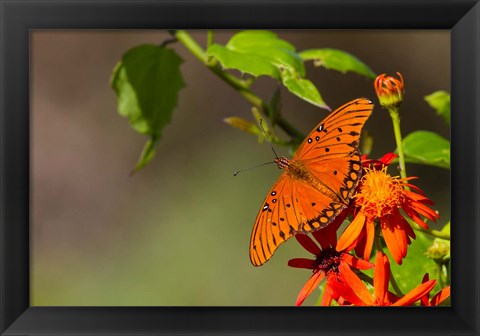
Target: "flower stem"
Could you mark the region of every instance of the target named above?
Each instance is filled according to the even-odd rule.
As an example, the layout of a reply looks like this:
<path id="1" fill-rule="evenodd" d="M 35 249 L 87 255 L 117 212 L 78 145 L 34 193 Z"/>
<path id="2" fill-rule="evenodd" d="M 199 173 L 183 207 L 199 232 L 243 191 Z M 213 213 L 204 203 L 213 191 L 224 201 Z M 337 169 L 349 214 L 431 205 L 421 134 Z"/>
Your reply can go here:
<path id="1" fill-rule="evenodd" d="M 249 84 L 247 81 L 238 78 L 228 73 L 223 71 L 217 63 L 211 64 L 208 61 L 206 53 L 196 41 L 184 30 L 177 30 L 171 32 L 181 43 L 211 71 L 240 94 L 245 99 L 260 110 L 266 115 L 268 115 L 268 104 L 264 101 L 248 88 Z M 303 140 L 305 136 L 286 120 L 280 116 L 277 123 L 288 135 L 294 139 L 294 142 L 299 142 Z"/>
<path id="2" fill-rule="evenodd" d="M 391 283 L 396 295 L 400 297 L 403 297 L 404 295 L 398 285 L 395 279 L 393 272 L 390 269 L 390 283 Z"/>
<path id="3" fill-rule="evenodd" d="M 364 273 L 360 271 L 355 271 L 355 272 L 360 279 L 364 281 L 373 286 L 373 278 Z"/>
<path id="4" fill-rule="evenodd" d="M 403 149 L 402 139 L 400 125 L 399 107 L 389 107 L 389 113 L 392 120 L 394 130 L 394 134 L 397 147 L 399 158 L 400 174 L 402 178 L 406 178 L 407 176 L 405 163 L 405 159 Z"/>
<path id="5" fill-rule="evenodd" d="M 438 262 L 436 263 L 437 267 L 437 276 L 438 282 L 441 288 L 443 288 L 445 287 L 445 283 L 442 272 L 443 267 L 442 263 Z"/>
<path id="6" fill-rule="evenodd" d="M 432 229 L 424 229 L 411 219 L 407 218 L 407 220 L 414 230 L 420 232 L 424 234 L 427 234 L 433 237 L 442 239 L 450 241 L 451 240 L 450 233 L 448 232 L 443 232 L 438 230 Z"/>
<path id="7" fill-rule="evenodd" d="M 213 43 L 213 32 L 212 30 L 208 30 L 207 33 L 207 48 L 211 46 Z"/>

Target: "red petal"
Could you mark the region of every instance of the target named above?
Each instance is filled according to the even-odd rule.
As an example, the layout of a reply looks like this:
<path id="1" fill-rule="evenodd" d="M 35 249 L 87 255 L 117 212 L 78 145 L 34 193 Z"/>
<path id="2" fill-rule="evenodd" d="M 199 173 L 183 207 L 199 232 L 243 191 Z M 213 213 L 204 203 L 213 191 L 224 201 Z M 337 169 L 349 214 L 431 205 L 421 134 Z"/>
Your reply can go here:
<path id="1" fill-rule="evenodd" d="M 365 247 L 363 256 L 365 260 L 369 260 L 370 258 L 371 253 L 374 241 L 375 230 L 374 226 L 374 222 L 371 222 L 367 220 L 366 225 L 366 230 Z"/>
<path id="2" fill-rule="evenodd" d="M 387 295 L 389 302 L 395 302 L 399 300 L 399 297 L 398 297 L 394 294 L 389 291 L 388 290 Z"/>
<path id="3" fill-rule="evenodd" d="M 395 208 L 392 218 L 393 216 L 392 221 L 394 225 L 397 242 L 401 252 L 402 258 L 402 259 L 406 256 L 407 252 L 407 235 L 405 227 L 410 227 L 397 208 L 396 210 Z"/>
<path id="4" fill-rule="evenodd" d="M 433 210 L 427 206 L 419 202 L 411 202 L 411 207 L 416 211 L 425 217 L 435 222 L 437 222 L 435 221 L 441 217 Z"/>
<path id="5" fill-rule="evenodd" d="M 402 208 L 409 217 L 413 220 L 420 226 L 425 229 L 428 229 L 428 225 L 421 219 L 416 211 L 406 203 L 404 203 L 403 205 L 402 203 Z"/>
<path id="6" fill-rule="evenodd" d="M 407 235 L 407 239 L 409 245 L 410 243 L 410 239 L 409 241 L 408 237 L 410 237 L 415 240 L 416 236 L 414 231 L 408 222 L 402 216 L 402 219 L 404 226 L 405 231 Z"/>
<path id="7" fill-rule="evenodd" d="M 427 292 L 427 295 L 423 296 L 421 299 L 421 305 L 424 306 L 428 306 L 430 305 L 429 300 L 429 296 Z M 422 283 L 427 283 L 425 282 L 429 281 L 429 274 L 427 273 L 423 276 Z"/>
<path id="8" fill-rule="evenodd" d="M 400 265 L 402 264 L 402 260 L 404 256 L 404 251 L 406 250 L 406 239 L 404 243 L 405 245 L 404 247 L 399 246 L 399 243 L 397 239 L 397 235 L 395 231 L 399 229 L 394 228 L 394 223 L 392 223 L 392 216 L 386 216 L 382 218 L 381 217 L 380 222 L 383 236 L 386 244 L 392 256 L 396 263 Z M 403 230 L 403 234 L 405 234 Z"/>
<path id="9" fill-rule="evenodd" d="M 304 258 L 295 258 L 288 261 L 288 266 L 296 268 L 315 269 L 316 267 L 315 260 L 312 260 Z"/>
<path id="10" fill-rule="evenodd" d="M 365 222 L 365 216 L 360 211 L 343 233 L 337 243 L 336 250 L 338 251 L 342 251 L 353 244 L 359 236 L 361 232 Z"/>
<path id="11" fill-rule="evenodd" d="M 356 294 L 352 288 L 351 288 L 342 282 L 336 280 L 332 280 L 329 284 L 329 287 L 339 295 L 353 304 L 358 306 L 362 306 L 366 305 Z"/>
<path id="12" fill-rule="evenodd" d="M 394 303 L 393 302 L 393 306 L 409 306 L 420 299 L 421 298 L 426 295 L 434 288 L 436 281 L 434 280 L 429 280 L 429 281 L 418 286 Z"/>
<path id="13" fill-rule="evenodd" d="M 387 256 L 382 253 L 383 252 L 378 251 L 376 256 L 373 283 L 374 281 L 374 289 L 375 297 L 382 302 L 388 302 L 387 291 L 388 293 L 388 286 L 390 278 L 390 264 Z"/>
<path id="14" fill-rule="evenodd" d="M 373 298 L 371 294 L 363 283 L 360 279 L 349 267 L 345 262 L 341 262 L 339 266 L 339 270 L 350 289 L 354 291 L 357 297 L 367 304 L 373 304 Z M 350 298 L 346 296 L 339 292 L 336 292 L 351 302 L 354 303 Z"/>
<path id="15" fill-rule="evenodd" d="M 374 266 L 373 264 L 365 260 L 360 259 L 353 256 L 345 253 L 342 257 L 345 262 L 352 267 L 356 269 L 363 270 L 373 268 Z"/>
<path id="16" fill-rule="evenodd" d="M 333 290 L 328 286 L 328 282 L 327 285 L 325 287 L 324 292 L 321 303 L 321 306 L 330 306 L 333 296 L 332 298 Z"/>
<path id="17" fill-rule="evenodd" d="M 407 186 L 408 187 L 412 190 L 413 190 L 419 194 L 424 195 L 424 192 L 418 187 L 412 184 L 406 183 L 404 183 L 403 186 Z"/>
<path id="18" fill-rule="evenodd" d="M 387 166 L 399 155 L 397 155 L 393 153 L 387 153 L 379 159 L 378 160 L 374 159 L 368 159 L 368 161 L 366 156 L 362 156 L 362 163 L 363 167 L 368 167 L 373 164 L 373 168 L 377 170 L 381 169 L 385 166 Z"/>
<path id="19" fill-rule="evenodd" d="M 398 155 L 394 153 L 388 153 L 384 155 L 378 160 L 380 161 L 385 165 L 389 165 Z"/>
<path id="20" fill-rule="evenodd" d="M 362 230 L 362 231 L 359 237 L 356 242 L 347 248 L 346 251 L 350 251 L 350 250 L 354 249 L 356 255 L 361 256 L 363 256 L 364 255 L 366 239 L 365 238 L 365 230 Z"/>
<path id="21" fill-rule="evenodd" d="M 309 252 L 315 255 L 319 255 L 321 251 L 317 244 L 307 235 L 305 234 L 298 234 L 295 236 L 298 242 Z"/>
<path id="22" fill-rule="evenodd" d="M 435 295 L 430 302 L 430 305 L 433 306 L 438 306 L 439 304 L 450 296 L 450 286 L 448 286 Z"/>
<path id="23" fill-rule="evenodd" d="M 425 196 L 406 190 L 404 190 L 404 193 L 406 196 L 414 201 L 419 202 L 423 202 L 421 203 L 433 205 L 434 203 L 434 202 Z"/>
<path id="24" fill-rule="evenodd" d="M 324 272 L 316 272 L 309 278 L 297 297 L 296 306 L 300 306 L 304 301 L 312 292 L 313 290 L 317 288 L 319 284 L 324 277 L 325 276 Z"/>

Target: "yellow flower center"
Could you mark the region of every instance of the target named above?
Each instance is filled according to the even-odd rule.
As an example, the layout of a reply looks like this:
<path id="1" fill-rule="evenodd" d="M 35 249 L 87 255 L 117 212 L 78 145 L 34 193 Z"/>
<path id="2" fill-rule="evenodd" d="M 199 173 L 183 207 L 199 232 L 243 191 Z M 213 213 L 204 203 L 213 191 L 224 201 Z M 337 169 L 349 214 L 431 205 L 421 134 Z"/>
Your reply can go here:
<path id="1" fill-rule="evenodd" d="M 355 196 L 355 201 L 357 205 L 361 207 L 362 213 L 370 220 L 384 216 L 392 213 L 392 211 L 400 206 L 404 196 L 403 189 L 398 179 L 389 175 L 386 171 L 386 166 L 381 170 L 374 170 L 366 168 L 366 174 L 362 177 L 360 190 Z"/>

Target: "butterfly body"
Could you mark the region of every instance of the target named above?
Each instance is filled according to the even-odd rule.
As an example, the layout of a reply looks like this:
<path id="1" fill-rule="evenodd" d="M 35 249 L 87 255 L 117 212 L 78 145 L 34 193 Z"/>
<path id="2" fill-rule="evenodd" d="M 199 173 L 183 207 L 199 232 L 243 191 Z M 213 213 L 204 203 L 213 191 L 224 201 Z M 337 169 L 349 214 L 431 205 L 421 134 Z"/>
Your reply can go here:
<path id="1" fill-rule="evenodd" d="M 336 193 L 328 188 L 328 186 L 326 185 L 313 174 L 309 171 L 306 165 L 302 161 L 294 160 L 296 159 L 288 160 L 285 156 L 274 160 L 278 167 L 283 170 L 286 175 L 293 180 L 300 181 L 307 184 L 311 186 L 320 192 L 330 197 L 334 200 L 338 201 L 342 201 Z"/>
<path id="2" fill-rule="evenodd" d="M 253 265 L 259 266 L 269 260 L 279 245 L 298 233 L 308 233 L 329 225 L 341 211 L 348 206 L 349 201 L 361 176 L 362 169 L 358 147 L 361 129 L 373 110 L 373 104 L 367 99 L 361 98 L 352 101 L 342 106 L 331 113 L 315 127 L 299 147 L 291 160 L 284 157 L 275 159 L 275 164 L 284 171 L 280 176 L 267 195 L 257 216 L 250 241 L 250 259 Z"/>

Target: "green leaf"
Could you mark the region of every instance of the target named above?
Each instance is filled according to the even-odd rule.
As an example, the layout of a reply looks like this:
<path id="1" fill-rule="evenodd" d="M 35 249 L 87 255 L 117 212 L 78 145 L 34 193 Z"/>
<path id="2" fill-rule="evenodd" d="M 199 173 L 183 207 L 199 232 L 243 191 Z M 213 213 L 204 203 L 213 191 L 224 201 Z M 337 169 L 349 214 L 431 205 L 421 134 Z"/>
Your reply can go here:
<path id="1" fill-rule="evenodd" d="M 138 171 L 144 167 L 154 158 L 155 154 L 155 149 L 157 144 L 157 140 L 153 137 L 146 142 L 139 159 L 133 171 L 132 170 L 132 174 Z"/>
<path id="2" fill-rule="evenodd" d="M 245 53 L 239 53 L 239 52 L 230 50 L 223 46 L 216 44 L 214 44 L 207 49 L 207 56 L 216 58 L 222 65 L 225 69 L 235 69 L 247 74 L 257 77 L 264 75 L 269 76 L 278 80 L 281 78 L 279 69 L 274 65 L 272 63 L 268 58 L 257 55 L 252 55 Z"/>
<path id="3" fill-rule="evenodd" d="M 134 172 L 143 167 L 154 157 L 155 147 L 162 133 L 164 127 L 170 122 L 172 114 L 176 106 L 179 92 L 185 85 L 180 71 L 181 59 L 174 50 L 153 45 L 141 45 L 128 50 L 114 69 L 111 81 L 111 85 L 117 96 L 118 110 L 119 114 L 129 119 L 131 125 L 137 132 L 150 136 L 150 140 L 146 144 L 143 152 L 136 166 Z"/>
<path id="4" fill-rule="evenodd" d="M 319 92 L 311 81 L 307 79 L 295 78 L 284 78 L 283 83 L 288 90 L 299 97 L 308 102 L 314 105 L 330 110 L 330 108 L 324 103 L 320 106 L 317 102 L 323 102 Z"/>
<path id="5" fill-rule="evenodd" d="M 391 270 L 394 275 L 396 281 L 401 290 L 405 294 L 416 287 L 421 284 L 422 279 L 425 273 L 429 273 L 430 279 L 435 279 L 437 275 L 436 271 L 437 267 L 436 263 L 431 259 L 426 256 L 426 252 L 433 242 L 423 234 L 417 234 L 416 238 L 408 248 L 407 256 L 403 260 L 401 265 L 396 264 L 389 253 L 387 253 L 391 262 Z"/>
<path id="6" fill-rule="evenodd" d="M 431 94 L 424 97 L 425 101 L 434 109 L 435 109 L 438 115 L 443 118 L 446 123 L 450 125 L 450 114 L 451 110 L 450 105 L 450 94 L 445 91 L 436 91 Z"/>
<path id="7" fill-rule="evenodd" d="M 374 80 L 376 75 L 367 65 L 351 54 L 337 49 L 327 48 L 323 48 L 321 49 L 311 49 L 303 51 L 299 53 L 303 60 L 308 61 L 313 60 L 315 66 L 323 66 L 324 68 L 338 71 L 342 73 L 353 72 Z"/>
<path id="8" fill-rule="evenodd" d="M 251 122 L 239 117 L 228 117 L 223 119 L 224 122 L 232 127 L 236 128 L 243 131 L 260 137 L 260 136 L 264 137 L 261 131 L 258 127 L 256 123 Z"/>
<path id="9" fill-rule="evenodd" d="M 446 233 L 450 234 L 450 220 L 449 222 L 445 224 L 441 231 L 442 233 Z"/>
<path id="10" fill-rule="evenodd" d="M 295 52 L 295 48 L 288 42 L 277 37 L 277 35 L 269 31 L 242 31 L 231 38 L 225 46 L 214 44 L 207 49 L 207 56 L 216 59 L 225 69 L 234 69 L 239 71 L 256 77 L 263 76 L 269 76 L 281 82 L 290 91 L 294 94 L 312 104 L 322 108 L 329 109 L 316 88 L 311 82 L 305 79 L 305 69 L 302 58 Z"/>
<path id="11" fill-rule="evenodd" d="M 438 167 L 448 169 L 450 168 L 450 142 L 436 133 L 428 131 L 415 131 L 403 139 L 403 149 L 405 154 L 405 158 L 407 162 L 424 164 Z"/>

